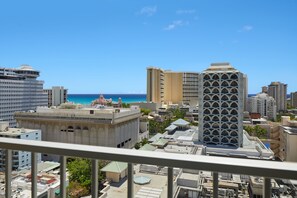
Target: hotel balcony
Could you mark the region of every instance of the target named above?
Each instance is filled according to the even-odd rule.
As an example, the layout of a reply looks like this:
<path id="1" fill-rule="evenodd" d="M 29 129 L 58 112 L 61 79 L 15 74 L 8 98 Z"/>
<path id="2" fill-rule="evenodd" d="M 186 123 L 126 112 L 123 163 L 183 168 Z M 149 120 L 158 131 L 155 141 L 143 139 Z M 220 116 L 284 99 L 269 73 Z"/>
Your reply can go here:
<path id="1" fill-rule="evenodd" d="M 32 156 L 31 161 L 32 165 L 31 170 L 32 180 L 31 185 L 31 198 L 37 198 L 37 153 L 43 153 L 56 155 L 60 155 L 60 197 L 66 198 L 66 161 L 67 157 L 79 157 L 92 159 L 92 187 L 91 192 L 93 198 L 98 198 L 98 160 L 104 160 L 124 162 L 128 163 L 127 190 L 126 196 L 130 198 L 135 197 L 135 185 L 133 181 L 134 173 L 134 166 L 137 164 L 157 165 L 163 167 L 167 167 L 167 191 L 166 196 L 170 198 L 177 197 L 176 190 L 176 183 L 174 177 L 174 170 L 177 168 L 212 172 L 213 179 L 212 180 L 212 197 L 216 198 L 219 197 L 219 173 L 226 173 L 255 176 L 264 178 L 263 191 L 263 197 L 270 198 L 272 194 L 271 179 L 280 179 L 297 180 L 297 163 L 292 163 L 271 161 L 259 160 L 251 160 L 247 159 L 219 157 L 195 155 L 187 155 L 170 153 L 156 152 L 136 150 L 94 146 L 61 143 L 40 141 L 25 140 L 5 138 L 0 138 L 0 148 L 5 149 L 6 155 L 5 166 L 6 164 L 5 175 L 5 197 L 10 198 L 12 194 L 12 188 L 11 184 L 12 178 L 11 172 L 12 162 L 12 150 L 32 152 Z"/>

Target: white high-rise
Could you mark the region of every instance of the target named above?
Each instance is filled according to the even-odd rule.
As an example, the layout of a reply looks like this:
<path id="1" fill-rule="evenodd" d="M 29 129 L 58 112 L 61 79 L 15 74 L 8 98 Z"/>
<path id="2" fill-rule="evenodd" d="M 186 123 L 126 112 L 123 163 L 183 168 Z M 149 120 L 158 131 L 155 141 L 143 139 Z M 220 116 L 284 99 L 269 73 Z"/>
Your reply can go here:
<path id="1" fill-rule="evenodd" d="M 241 147 L 243 143 L 243 120 L 244 98 L 244 77 L 242 73 L 234 68 L 228 63 L 217 63 L 213 64 L 200 74 L 199 81 L 199 133 L 199 140 L 205 144 L 221 145 L 230 146 Z"/>
<path id="2" fill-rule="evenodd" d="M 62 104 L 67 102 L 67 91 L 69 91 L 62 86 L 55 86 L 51 88 L 53 89 L 45 89 L 44 91 L 48 96 L 48 107 L 54 106 L 58 106 Z"/>
<path id="3" fill-rule="evenodd" d="M 34 70 L 33 68 L 27 65 L 23 65 L 18 69 L 4 68 L 0 68 L 0 120 L 4 121 L 8 121 L 11 127 L 16 127 L 16 122 L 13 116 L 14 112 L 21 111 L 36 110 L 36 106 L 47 106 L 48 101 L 47 96 L 43 91 L 43 86 L 44 82 L 36 79 L 39 77 L 39 71 Z"/>
<path id="4" fill-rule="evenodd" d="M 268 87 L 268 95 L 271 96 L 275 99 L 277 107 L 277 111 L 287 111 L 287 84 L 286 84 L 279 82 L 272 82 Z"/>
<path id="5" fill-rule="evenodd" d="M 262 117 L 266 117 L 266 118 L 275 120 L 276 118 L 277 109 L 276 108 L 276 103 L 274 98 L 265 93 L 261 93 L 249 98 L 248 101 L 248 111 L 251 113 L 260 113 Z"/>

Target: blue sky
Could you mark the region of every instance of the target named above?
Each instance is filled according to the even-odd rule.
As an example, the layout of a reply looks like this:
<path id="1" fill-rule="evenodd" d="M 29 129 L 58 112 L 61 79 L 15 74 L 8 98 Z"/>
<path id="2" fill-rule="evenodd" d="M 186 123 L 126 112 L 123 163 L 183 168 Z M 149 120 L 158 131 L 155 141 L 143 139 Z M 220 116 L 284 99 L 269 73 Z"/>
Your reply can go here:
<path id="1" fill-rule="evenodd" d="M 20 1 L 0 1 L 0 67 L 17 67 L 21 64 L 28 64 L 41 71 L 41 79 L 45 81 L 45 87 L 59 85 L 67 87 L 70 93 L 146 93 L 146 67 L 151 65 L 178 71 L 192 71 L 199 72 L 205 69 L 213 62 L 229 62 L 238 69 L 249 76 L 249 93 L 259 93 L 262 85 L 267 85 L 272 81 L 280 81 L 288 84 L 290 91 L 297 91 L 297 0 L 251 0 L 247 1 L 239 0 L 136 0 L 124 1 L 118 0 L 58 1 L 54 0 L 48 1 Z"/>

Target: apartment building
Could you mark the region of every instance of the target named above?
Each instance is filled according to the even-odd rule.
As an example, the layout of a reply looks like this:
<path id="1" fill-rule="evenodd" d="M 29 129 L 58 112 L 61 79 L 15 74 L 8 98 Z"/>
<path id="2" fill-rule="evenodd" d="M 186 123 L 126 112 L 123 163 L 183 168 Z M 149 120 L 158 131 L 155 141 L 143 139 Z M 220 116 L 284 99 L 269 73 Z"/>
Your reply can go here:
<path id="1" fill-rule="evenodd" d="M 58 106 L 63 103 L 66 103 L 67 101 L 67 94 L 68 90 L 66 88 L 65 90 L 63 86 L 55 86 L 50 89 L 45 89 L 44 91 L 48 96 L 48 107 L 54 106 Z"/>
<path id="2" fill-rule="evenodd" d="M 154 67 L 148 67 L 147 70 L 147 102 L 163 103 L 164 101 L 164 72 L 162 69 Z"/>
<path id="3" fill-rule="evenodd" d="M 41 130 L 34 129 L 14 128 L 9 128 L 9 122 L 2 122 L 4 121 L 0 122 L 0 137 L 10 138 L 14 138 L 26 140 L 35 140 L 40 141 L 41 139 Z M 21 151 L 13 151 L 13 161 L 12 168 L 15 170 L 20 169 L 31 166 L 31 152 Z M 0 171 L 3 171 L 5 168 L 5 152 L 4 150 L 0 150 Z M 41 162 L 41 154 L 38 154 L 37 158 L 38 162 Z"/>
<path id="4" fill-rule="evenodd" d="M 297 121 L 295 120 L 290 120 L 290 117 L 288 116 L 282 116 L 282 120 L 280 130 L 280 138 L 279 136 L 280 142 L 280 148 L 279 157 L 282 161 L 297 162 L 297 157 L 296 153 L 297 147 Z"/>
<path id="5" fill-rule="evenodd" d="M 279 111 L 286 112 L 287 110 L 287 84 L 286 84 L 279 82 L 272 82 L 268 87 L 268 95 L 273 97 L 274 98 L 276 102 L 277 109 L 278 113 Z"/>
<path id="6" fill-rule="evenodd" d="M 43 86 L 44 82 L 36 79 L 40 76 L 40 72 L 35 70 L 31 66 L 25 65 L 21 65 L 21 67 L 17 69 L 5 68 L 0 68 L 0 120 L 4 121 L 8 121 L 11 127 L 16 127 L 16 121 L 13 116 L 14 113 L 18 111 L 24 111 L 35 110 L 39 106 L 48 106 L 48 102 L 47 95 L 43 91 Z"/>
<path id="7" fill-rule="evenodd" d="M 276 102 L 274 98 L 265 93 L 261 93 L 249 98 L 248 101 L 248 111 L 251 113 L 260 113 L 262 117 L 265 117 L 269 119 L 274 120 L 276 119 L 276 115 L 277 111 Z"/>
<path id="8" fill-rule="evenodd" d="M 242 73 L 234 68 L 228 63 L 214 63 L 207 69 L 200 74 L 199 81 L 199 101 L 199 140 L 205 144 L 220 145 L 239 147 L 241 147 L 243 143 L 243 120 L 244 98 L 244 82 Z"/>
<path id="9" fill-rule="evenodd" d="M 290 103 L 291 107 L 296 108 L 297 108 L 297 92 L 293 92 L 290 94 L 291 98 L 291 105 Z"/>

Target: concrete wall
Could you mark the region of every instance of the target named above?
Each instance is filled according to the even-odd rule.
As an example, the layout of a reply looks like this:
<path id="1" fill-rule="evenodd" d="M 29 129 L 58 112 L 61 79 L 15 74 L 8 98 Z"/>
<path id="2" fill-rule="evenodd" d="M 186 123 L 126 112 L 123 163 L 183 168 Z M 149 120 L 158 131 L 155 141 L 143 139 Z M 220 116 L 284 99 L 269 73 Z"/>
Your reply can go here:
<path id="1" fill-rule="evenodd" d="M 297 134 L 289 135 L 291 134 L 285 133 L 286 139 L 286 161 L 293 162 L 297 162 L 297 153 L 296 155 L 297 147 Z"/>
<path id="2" fill-rule="evenodd" d="M 123 171 L 120 173 L 106 172 L 106 177 L 107 179 L 112 181 L 113 182 L 120 182 L 121 179 L 127 176 L 127 171 L 123 170 L 125 171 Z"/>
<path id="3" fill-rule="evenodd" d="M 66 121 L 62 120 L 58 121 L 38 120 L 27 120 L 23 119 L 17 121 L 20 127 L 35 129 L 42 129 L 42 140 L 47 141 L 69 143 L 111 147 L 128 148 L 132 148 L 138 140 L 139 126 L 139 118 L 135 118 L 128 121 L 116 124 L 104 124 L 88 123 L 80 122 L 79 120 L 75 121 Z M 47 158 L 45 156 L 44 160 L 55 160 L 58 158 Z"/>

